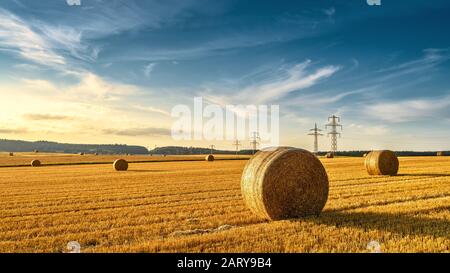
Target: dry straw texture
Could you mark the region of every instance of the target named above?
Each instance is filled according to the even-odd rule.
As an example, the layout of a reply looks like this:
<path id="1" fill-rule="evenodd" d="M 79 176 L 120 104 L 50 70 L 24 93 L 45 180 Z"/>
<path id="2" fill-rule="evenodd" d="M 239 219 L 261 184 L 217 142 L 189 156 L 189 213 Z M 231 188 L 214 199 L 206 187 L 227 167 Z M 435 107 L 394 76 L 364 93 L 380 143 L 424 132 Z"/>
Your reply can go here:
<path id="1" fill-rule="evenodd" d="M 117 159 L 119 160 L 116 160 L 113 164 L 114 169 L 117 171 L 124 171 L 128 170 L 128 162 L 126 160 L 122 159 Z"/>
<path id="2" fill-rule="evenodd" d="M 214 159 L 215 159 L 213 155 L 209 154 L 211 155 L 207 155 L 205 158 L 206 161 L 214 161 Z"/>
<path id="3" fill-rule="evenodd" d="M 334 158 L 334 154 L 332 153 L 327 153 L 326 156 L 326 158 Z"/>
<path id="4" fill-rule="evenodd" d="M 241 180 L 241 189 L 244 200 L 247 206 L 256 214 L 261 217 L 272 220 L 287 219 L 320 214 L 328 198 L 328 193 L 329 187 L 327 174 L 323 166 L 315 155 L 305 150 L 286 147 L 281 147 L 274 150 L 263 150 L 258 152 L 254 157 L 250 159 L 244 169 Z"/>
<path id="5" fill-rule="evenodd" d="M 397 157 L 394 152 L 387 150 L 383 150 L 381 151 L 373 151 L 369 153 L 366 157 L 365 162 L 365 167 L 367 171 L 370 175 L 396 175 L 398 171 L 399 167 L 399 162 Z"/>
<path id="6" fill-rule="evenodd" d="M 33 167 L 37 167 L 41 166 L 41 162 L 38 160 L 32 160 L 31 165 Z"/>

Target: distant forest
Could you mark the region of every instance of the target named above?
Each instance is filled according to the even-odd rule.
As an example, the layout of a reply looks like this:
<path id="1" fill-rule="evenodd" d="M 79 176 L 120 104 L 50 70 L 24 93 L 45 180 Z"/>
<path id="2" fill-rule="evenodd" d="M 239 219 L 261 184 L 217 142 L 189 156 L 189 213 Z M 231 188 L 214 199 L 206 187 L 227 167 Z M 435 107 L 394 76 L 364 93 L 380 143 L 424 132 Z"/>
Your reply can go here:
<path id="1" fill-rule="evenodd" d="M 61 153 L 88 153 L 111 154 L 138 154 L 182 155 L 188 155 L 209 154 L 212 149 L 206 148 L 173 146 L 162 147 L 158 147 L 150 151 L 146 148 L 142 146 L 132 146 L 120 144 L 70 144 L 44 141 L 28 142 L 30 141 L 12 140 L 0 139 L 0 151 L 7 152 L 28 152 L 35 151 Z M 397 151 L 397 156 L 436 156 L 436 151 L 417 152 L 413 151 Z M 360 157 L 369 151 L 340 151 L 335 154 L 338 156 L 349 156 Z M 218 150 L 214 149 L 212 152 L 215 154 L 235 154 L 237 151 L 223 150 Z M 252 150 L 239 150 L 237 154 L 241 155 L 250 155 L 255 152 Z M 319 152 L 318 155 L 324 155 L 328 152 Z M 444 155 L 450 155 L 450 151 L 446 151 Z"/>
<path id="2" fill-rule="evenodd" d="M 30 142 L 26 141 L 0 139 L 0 151 L 9 152 L 26 152 L 35 151 L 44 152 L 67 153 L 89 153 L 112 154 L 148 154 L 147 148 L 140 146 L 132 146 L 117 144 L 104 145 L 88 144 L 70 144 L 53 142 L 43 141 Z"/>

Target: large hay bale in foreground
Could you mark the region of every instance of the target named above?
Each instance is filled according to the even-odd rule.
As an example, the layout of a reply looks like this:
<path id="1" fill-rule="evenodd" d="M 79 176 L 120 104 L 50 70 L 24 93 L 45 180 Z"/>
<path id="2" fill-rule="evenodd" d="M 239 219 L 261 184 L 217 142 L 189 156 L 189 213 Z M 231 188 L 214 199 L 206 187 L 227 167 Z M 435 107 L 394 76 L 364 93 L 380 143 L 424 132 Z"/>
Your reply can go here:
<path id="1" fill-rule="evenodd" d="M 31 165 L 33 167 L 37 167 L 41 166 L 41 162 L 38 160 L 32 160 Z"/>
<path id="2" fill-rule="evenodd" d="M 241 180 L 241 189 L 244 200 L 247 206 L 256 214 L 264 218 L 272 220 L 287 219 L 320 214 L 328 198 L 328 191 L 329 187 L 327 174 L 322 164 L 315 155 L 305 150 L 288 147 L 282 147 L 270 150 L 262 150 L 256 153 L 248 162 L 244 169 Z"/>
<path id="3" fill-rule="evenodd" d="M 213 155 L 211 153 L 209 156 L 208 154 L 205 158 L 206 161 L 214 161 L 215 159 Z"/>
<path id="4" fill-rule="evenodd" d="M 367 171 L 370 175 L 396 175 L 398 171 L 399 167 L 399 162 L 397 157 L 394 152 L 387 150 L 383 150 L 381 151 L 373 151 L 369 153 L 366 157 L 365 162 L 365 167 Z"/>
<path id="5" fill-rule="evenodd" d="M 122 159 L 117 159 L 119 160 L 116 160 L 113 164 L 114 169 L 117 171 L 124 171 L 128 170 L 128 162 L 126 160 Z"/>
<path id="6" fill-rule="evenodd" d="M 327 153 L 326 155 L 326 158 L 334 158 L 334 154 L 330 152 L 331 153 Z"/>

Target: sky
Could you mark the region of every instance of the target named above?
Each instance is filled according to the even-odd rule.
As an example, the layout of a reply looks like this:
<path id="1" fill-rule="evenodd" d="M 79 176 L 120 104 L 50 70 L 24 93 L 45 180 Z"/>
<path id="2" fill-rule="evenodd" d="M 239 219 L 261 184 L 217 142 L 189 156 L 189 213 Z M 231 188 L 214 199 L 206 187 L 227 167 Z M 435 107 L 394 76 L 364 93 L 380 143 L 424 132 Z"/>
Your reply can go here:
<path id="1" fill-rule="evenodd" d="M 175 1 L 81 0 L 79 5 L 69 5 L 66 0 L 35 1 L 31 0 L 0 0 L 0 138 L 30 140 L 45 140 L 73 143 L 118 143 L 142 145 L 148 147 L 174 145 L 204 147 L 213 144 L 222 149 L 234 149 L 230 141 L 175 141 L 171 136 L 171 127 L 176 119 L 170 114 L 174 106 L 182 104 L 192 106 L 194 97 L 202 97 L 206 104 L 280 105 L 280 145 L 299 147 L 312 150 L 313 138 L 307 135 L 316 122 L 325 135 L 319 138 L 319 150 L 328 150 L 331 144 L 324 127 L 329 116 L 335 114 L 341 117 L 343 131 L 338 143 L 339 150 L 391 149 L 396 150 L 450 150 L 450 37 L 448 27 L 450 23 L 450 2 L 445 0 L 426 1 L 414 0 L 405 1 L 381 0 L 381 6 L 369 6 L 365 0 L 253 1 L 219 0 L 215 1 L 191 0 Z M 248 139 L 242 139 L 243 148 L 251 147 Z"/>

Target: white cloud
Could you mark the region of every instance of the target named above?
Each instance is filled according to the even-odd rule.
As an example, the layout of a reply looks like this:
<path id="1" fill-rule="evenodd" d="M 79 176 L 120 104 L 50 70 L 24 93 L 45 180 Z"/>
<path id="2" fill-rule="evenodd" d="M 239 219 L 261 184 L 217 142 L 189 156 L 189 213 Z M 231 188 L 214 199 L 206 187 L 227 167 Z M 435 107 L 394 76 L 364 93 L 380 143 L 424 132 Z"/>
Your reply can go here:
<path id="1" fill-rule="evenodd" d="M 383 125 L 366 125 L 352 123 L 348 125 L 349 130 L 354 132 L 353 133 L 366 135 L 373 136 L 381 136 L 386 135 L 390 133 L 390 129 L 387 127 Z"/>
<path id="2" fill-rule="evenodd" d="M 54 67 L 55 66 L 64 65 L 66 62 L 65 58 L 53 51 L 51 44 L 31 29 L 31 27 L 19 18 L 6 10 L 0 8 L 0 49 L 15 52 L 24 58 L 40 64 Z"/>
<path id="3" fill-rule="evenodd" d="M 395 102 L 381 102 L 366 106 L 363 112 L 368 113 L 371 117 L 391 122 L 404 122 L 421 120 L 433 118 L 450 118 L 450 95 L 442 98 L 426 99 L 414 99 Z"/>
<path id="4" fill-rule="evenodd" d="M 150 63 L 144 67 L 144 73 L 146 77 L 150 77 L 150 76 L 154 69 L 157 64 L 158 63 Z"/>
<path id="5" fill-rule="evenodd" d="M 310 65 L 311 61 L 308 60 L 280 73 L 274 73 L 275 77 L 265 82 L 259 84 L 255 84 L 242 89 L 238 93 L 226 96 L 211 94 L 212 88 L 208 94 L 203 94 L 206 100 L 224 105 L 227 104 L 237 104 L 241 103 L 252 104 L 262 104 L 280 99 L 292 92 L 308 88 L 331 76 L 339 71 L 340 67 L 334 66 L 328 66 L 322 67 L 313 72 L 307 71 L 307 67 Z"/>
<path id="6" fill-rule="evenodd" d="M 336 11 L 337 10 L 333 7 L 329 7 L 331 8 L 326 9 L 323 11 L 326 16 L 327 14 L 328 19 L 332 22 L 333 22 L 333 16 L 335 15 Z"/>
<path id="7" fill-rule="evenodd" d="M 75 99 L 80 99 L 80 98 L 101 100 L 112 101 L 118 100 L 122 97 L 135 94 L 139 92 L 139 88 L 133 85 L 130 85 L 108 81 L 106 81 L 102 78 L 95 74 L 86 72 L 79 83 L 66 89 L 64 93 Z"/>

